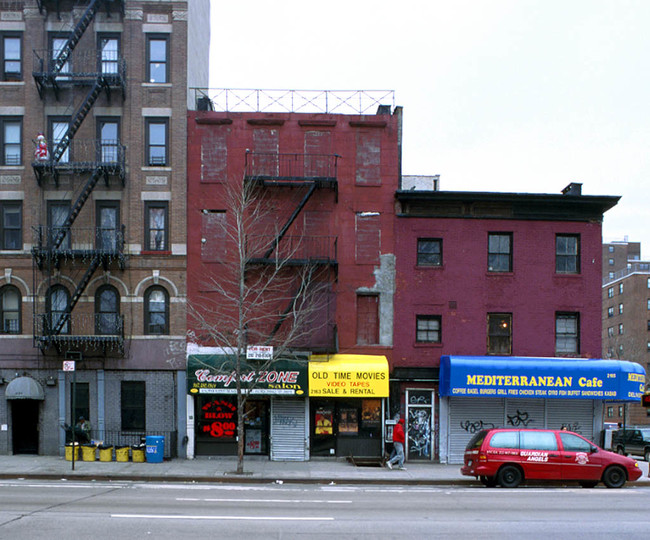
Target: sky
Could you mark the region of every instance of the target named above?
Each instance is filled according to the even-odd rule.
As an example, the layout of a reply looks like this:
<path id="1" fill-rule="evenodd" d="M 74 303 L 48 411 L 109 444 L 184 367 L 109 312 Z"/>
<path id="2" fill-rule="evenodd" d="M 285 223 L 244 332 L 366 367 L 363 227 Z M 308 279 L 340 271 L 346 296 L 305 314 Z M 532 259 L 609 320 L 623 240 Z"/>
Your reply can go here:
<path id="1" fill-rule="evenodd" d="M 404 0 L 400 2 L 379 0 L 277 1 L 250 0 L 233 2 L 211 0 L 210 88 L 321 90 L 395 90 L 395 104 L 403 107 L 403 175 L 440 175 L 441 190 L 537 193 L 558 193 L 571 182 L 582 183 L 583 195 L 620 195 L 619 204 L 605 214 L 603 233 L 604 241 L 625 240 L 642 243 L 642 259 L 650 260 L 650 191 L 647 187 L 650 168 L 650 0 Z"/>

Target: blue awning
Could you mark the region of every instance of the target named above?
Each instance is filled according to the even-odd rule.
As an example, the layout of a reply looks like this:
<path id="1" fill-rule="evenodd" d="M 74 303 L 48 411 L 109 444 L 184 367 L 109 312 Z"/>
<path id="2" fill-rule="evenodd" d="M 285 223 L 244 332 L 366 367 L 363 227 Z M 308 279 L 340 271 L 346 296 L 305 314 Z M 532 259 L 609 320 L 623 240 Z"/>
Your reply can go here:
<path id="1" fill-rule="evenodd" d="M 442 356 L 440 363 L 440 382 L 439 391 L 441 396 L 519 398 L 591 399 L 610 401 L 640 401 L 645 389 L 645 369 L 639 364 L 625 361 L 597 359 L 469 356 Z"/>

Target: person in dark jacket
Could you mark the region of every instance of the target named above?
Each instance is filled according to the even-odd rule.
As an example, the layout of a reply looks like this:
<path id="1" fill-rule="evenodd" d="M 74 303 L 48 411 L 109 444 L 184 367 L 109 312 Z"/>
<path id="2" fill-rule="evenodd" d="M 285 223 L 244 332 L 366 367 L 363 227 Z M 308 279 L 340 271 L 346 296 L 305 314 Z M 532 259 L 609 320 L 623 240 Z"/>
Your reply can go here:
<path id="1" fill-rule="evenodd" d="M 393 442 L 396 455 L 386 462 L 386 464 L 389 469 L 393 469 L 393 465 L 397 463 L 399 470 L 405 470 L 404 463 L 405 456 L 404 451 L 405 437 L 404 426 L 405 422 L 403 418 L 400 419 L 393 429 Z"/>

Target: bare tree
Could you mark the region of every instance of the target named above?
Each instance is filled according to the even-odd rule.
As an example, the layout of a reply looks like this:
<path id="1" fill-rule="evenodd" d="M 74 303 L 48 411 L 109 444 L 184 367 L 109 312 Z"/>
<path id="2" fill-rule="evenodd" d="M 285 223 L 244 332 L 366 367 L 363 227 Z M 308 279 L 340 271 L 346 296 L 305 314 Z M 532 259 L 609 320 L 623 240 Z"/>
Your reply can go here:
<path id="1" fill-rule="evenodd" d="M 234 373 L 237 399 L 237 474 L 244 472 L 244 435 L 245 405 L 255 386 L 255 378 L 245 377 L 252 371 L 267 371 L 279 359 L 300 358 L 294 351 L 308 346 L 312 337 L 328 323 L 328 318 L 322 315 L 327 306 L 329 282 L 326 268 L 311 263 L 300 236 L 282 237 L 273 205 L 265 191 L 250 182 L 230 182 L 227 192 L 226 218 L 223 222 L 223 239 L 226 250 L 223 262 L 213 276 L 205 276 L 199 301 L 188 307 L 188 313 L 194 322 L 202 343 L 221 348 L 226 359 L 218 368 L 221 373 Z M 244 361 L 248 345 L 273 345 L 273 357 L 267 360 Z"/>

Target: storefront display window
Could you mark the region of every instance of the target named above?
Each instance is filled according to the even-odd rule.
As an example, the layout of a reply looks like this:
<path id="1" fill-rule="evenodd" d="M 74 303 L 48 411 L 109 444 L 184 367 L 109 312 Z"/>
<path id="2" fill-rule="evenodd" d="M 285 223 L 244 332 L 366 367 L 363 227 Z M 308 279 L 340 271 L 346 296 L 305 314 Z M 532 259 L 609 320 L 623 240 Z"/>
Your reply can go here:
<path id="1" fill-rule="evenodd" d="M 339 415 L 339 433 L 344 434 L 357 435 L 359 430 L 358 416 L 356 408 L 345 408 L 340 410 Z"/>
<path id="2" fill-rule="evenodd" d="M 322 401 L 312 400 L 312 443 L 311 448 L 313 456 L 340 455 L 378 455 L 381 449 L 381 431 L 382 405 L 380 399 L 349 399 L 351 400 Z"/>
<path id="3" fill-rule="evenodd" d="M 316 409 L 314 422 L 315 430 L 316 435 L 333 435 L 333 409 L 331 408 L 320 407 Z"/>
<path id="4" fill-rule="evenodd" d="M 367 399 L 362 401 L 362 420 L 365 426 L 380 427 L 381 419 L 381 401 L 377 399 Z"/>
<path id="5" fill-rule="evenodd" d="M 234 441 L 236 436 L 237 416 L 236 404 L 229 398 L 222 398 L 216 399 L 202 398 L 201 406 L 197 416 L 198 435 L 202 438 L 217 440 L 221 442 Z"/>

